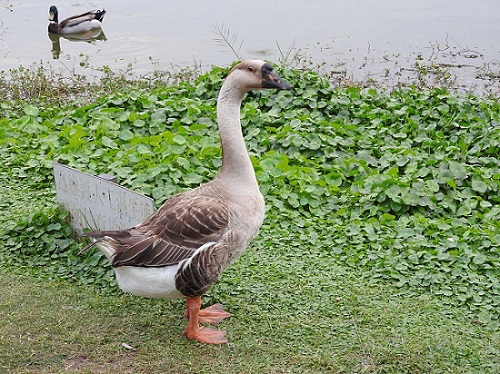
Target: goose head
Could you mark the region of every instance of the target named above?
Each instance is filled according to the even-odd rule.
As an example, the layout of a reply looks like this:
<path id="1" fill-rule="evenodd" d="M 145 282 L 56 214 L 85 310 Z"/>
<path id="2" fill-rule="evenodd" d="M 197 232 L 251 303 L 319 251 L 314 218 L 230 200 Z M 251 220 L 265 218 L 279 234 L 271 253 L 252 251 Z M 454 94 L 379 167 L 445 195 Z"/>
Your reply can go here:
<path id="1" fill-rule="evenodd" d="M 292 87 L 286 82 L 281 79 L 277 73 L 273 71 L 272 65 L 266 62 L 259 60 L 246 60 L 233 67 L 228 77 L 240 87 L 238 87 L 241 91 L 248 92 L 253 90 L 273 88 L 284 90 L 290 90 Z"/>

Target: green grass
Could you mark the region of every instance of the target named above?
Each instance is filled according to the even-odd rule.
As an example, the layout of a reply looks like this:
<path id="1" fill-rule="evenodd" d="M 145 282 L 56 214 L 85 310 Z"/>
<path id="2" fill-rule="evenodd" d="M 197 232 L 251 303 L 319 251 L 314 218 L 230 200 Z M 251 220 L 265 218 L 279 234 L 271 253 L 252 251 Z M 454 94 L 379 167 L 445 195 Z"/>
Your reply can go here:
<path id="1" fill-rule="evenodd" d="M 123 372 L 326 373 L 499 373 L 500 241 L 500 159 L 500 105 L 497 99 L 458 94 L 437 88 L 426 90 L 411 88 L 389 92 L 354 87 L 343 89 L 331 87 L 326 80 L 309 71 L 287 70 L 281 72 L 295 87 L 293 92 L 249 94 L 242 108 L 244 132 L 268 210 L 263 228 L 241 260 L 228 269 L 204 299 L 205 305 L 220 301 L 234 316 L 219 327 L 227 330 L 230 344 L 220 347 L 205 347 L 183 338 L 183 301 L 146 300 L 120 293 L 106 259 L 96 251 L 79 256 L 82 245 L 73 237 L 66 213 L 57 209 L 51 169 L 53 160 L 93 173 L 111 172 L 125 186 L 150 195 L 160 204 L 170 195 L 213 178 L 220 165 L 220 151 L 215 123 L 215 99 L 227 69 L 215 68 L 193 83 L 189 80 L 165 88 L 156 82 L 153 89 L 115 78 L 112 92 L 91 88 L 92 92 L 60 106 L 45 86 L 38 97 L 26 102 L 18 85 L 0 105 L 0 209 L 0 279 L 1 367 L 9 372 Z M 40 70 L 29 82 L 51 84 Z"/>
<path id="2" fill-rule="evenodd" d="M 36 278 L 0 272 L 2 323 L 0 338 L 0 369 L 13 373 L 37 372 L 48 373 L 78 372 L 83 373 L 112 372 L 135 373 L 162 372 L 287 373 L 496 373 L 499 369 L 499 334 L 466 321 L 458 310 L 443 308 L 426 296 L 406 298 L 387 286 L 370 286 L 356 278 L 355 274 L 339 269 L 325 273 L 313 270 L 316 264 L 307 263 L 303 272 L 312 271 L 312 276 L 301 281 L 299 287 L 291 274 L 264 285 L 260 274 L 255 272 L 236 288 L 241 295 L 229 295 L 219 299 L 234 315 L 218 327 L 227 330 L 231 342 L 226 346 L 202 346 L 180 336 L 186 322 L 181 318 L 184 306 L 182 302 L 151 300 L 125 295 L 102 295 L 93 288 L 80 287 L 56 280 Z M 224 285 L 256 261 L 262 262 L 263 274 L 269 276 L 269 261 L 276 262 L 270 252 L 263 257 L 252 251 L 221 280 Z M 216 286 L 211 297 L 216 297 L 220 288 Z M 134 349 L 124 348 L 123 343 Z"/>

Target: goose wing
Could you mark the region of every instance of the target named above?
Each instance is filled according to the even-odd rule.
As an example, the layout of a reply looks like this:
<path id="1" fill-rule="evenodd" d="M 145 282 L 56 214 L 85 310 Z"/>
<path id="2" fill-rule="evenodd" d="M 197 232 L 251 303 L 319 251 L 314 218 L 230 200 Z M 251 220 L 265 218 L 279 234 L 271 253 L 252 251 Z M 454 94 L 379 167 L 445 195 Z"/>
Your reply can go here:
<path id="1" fill-rule="evenodd" d="M 175 264 L 192 256 L 198 248 L 207 243 L 218 243 L 229 229 L 229 211 L 226 203 L 219 198 L 203 196 L 187 197 L 181 194 L 170 198 L 160 209 L 139 225 L 127 230 L 101 233 L 100 237 L 106 236 L 112 238 L 111 242 L 115 252 L 112 258 L 113 267 L 122 266 L 162 267 Z M 87 236 L 95 236 L 96 232 L 83 234 Z"/>

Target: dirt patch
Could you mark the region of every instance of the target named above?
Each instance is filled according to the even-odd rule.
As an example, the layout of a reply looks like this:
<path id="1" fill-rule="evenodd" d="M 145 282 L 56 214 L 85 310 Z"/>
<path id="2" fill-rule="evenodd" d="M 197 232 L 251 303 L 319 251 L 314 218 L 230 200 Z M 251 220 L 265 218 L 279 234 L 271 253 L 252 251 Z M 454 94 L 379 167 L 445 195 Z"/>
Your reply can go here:
<path id="1" fill-rule="evenodd" d="M 127 355 L 120 356 L 115 360 L 104 362 L 97 362 L 86 356 L 78 355 L 68 359 L 63 365 L 65 371 L 71 373 L 83 371 L 93 373 L 131 373 L 135 372 L 132 364 L 134 360 L 133 356 Z"/>

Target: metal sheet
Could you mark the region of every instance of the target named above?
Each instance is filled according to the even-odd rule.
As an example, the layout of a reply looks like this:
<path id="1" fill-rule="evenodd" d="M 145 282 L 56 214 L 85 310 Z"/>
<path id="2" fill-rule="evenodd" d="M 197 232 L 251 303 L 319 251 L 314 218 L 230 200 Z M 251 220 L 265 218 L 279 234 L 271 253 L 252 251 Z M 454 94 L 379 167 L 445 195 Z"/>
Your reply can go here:
<path id="1" fill-rule="evenodd" d="M 64 209 L 68 210 L 71 215 L 71 224 L 75 230 L 80 233 L 86 228 L 105 230 L 112 230 L 128 228 L 141 222 L 154 212 L 154 202 L 151 198 L 123 187 L 111 181 L 82 172 L 61 164 L 54 163 L 53 171 L 55 179 L 57 199 Z"/>

